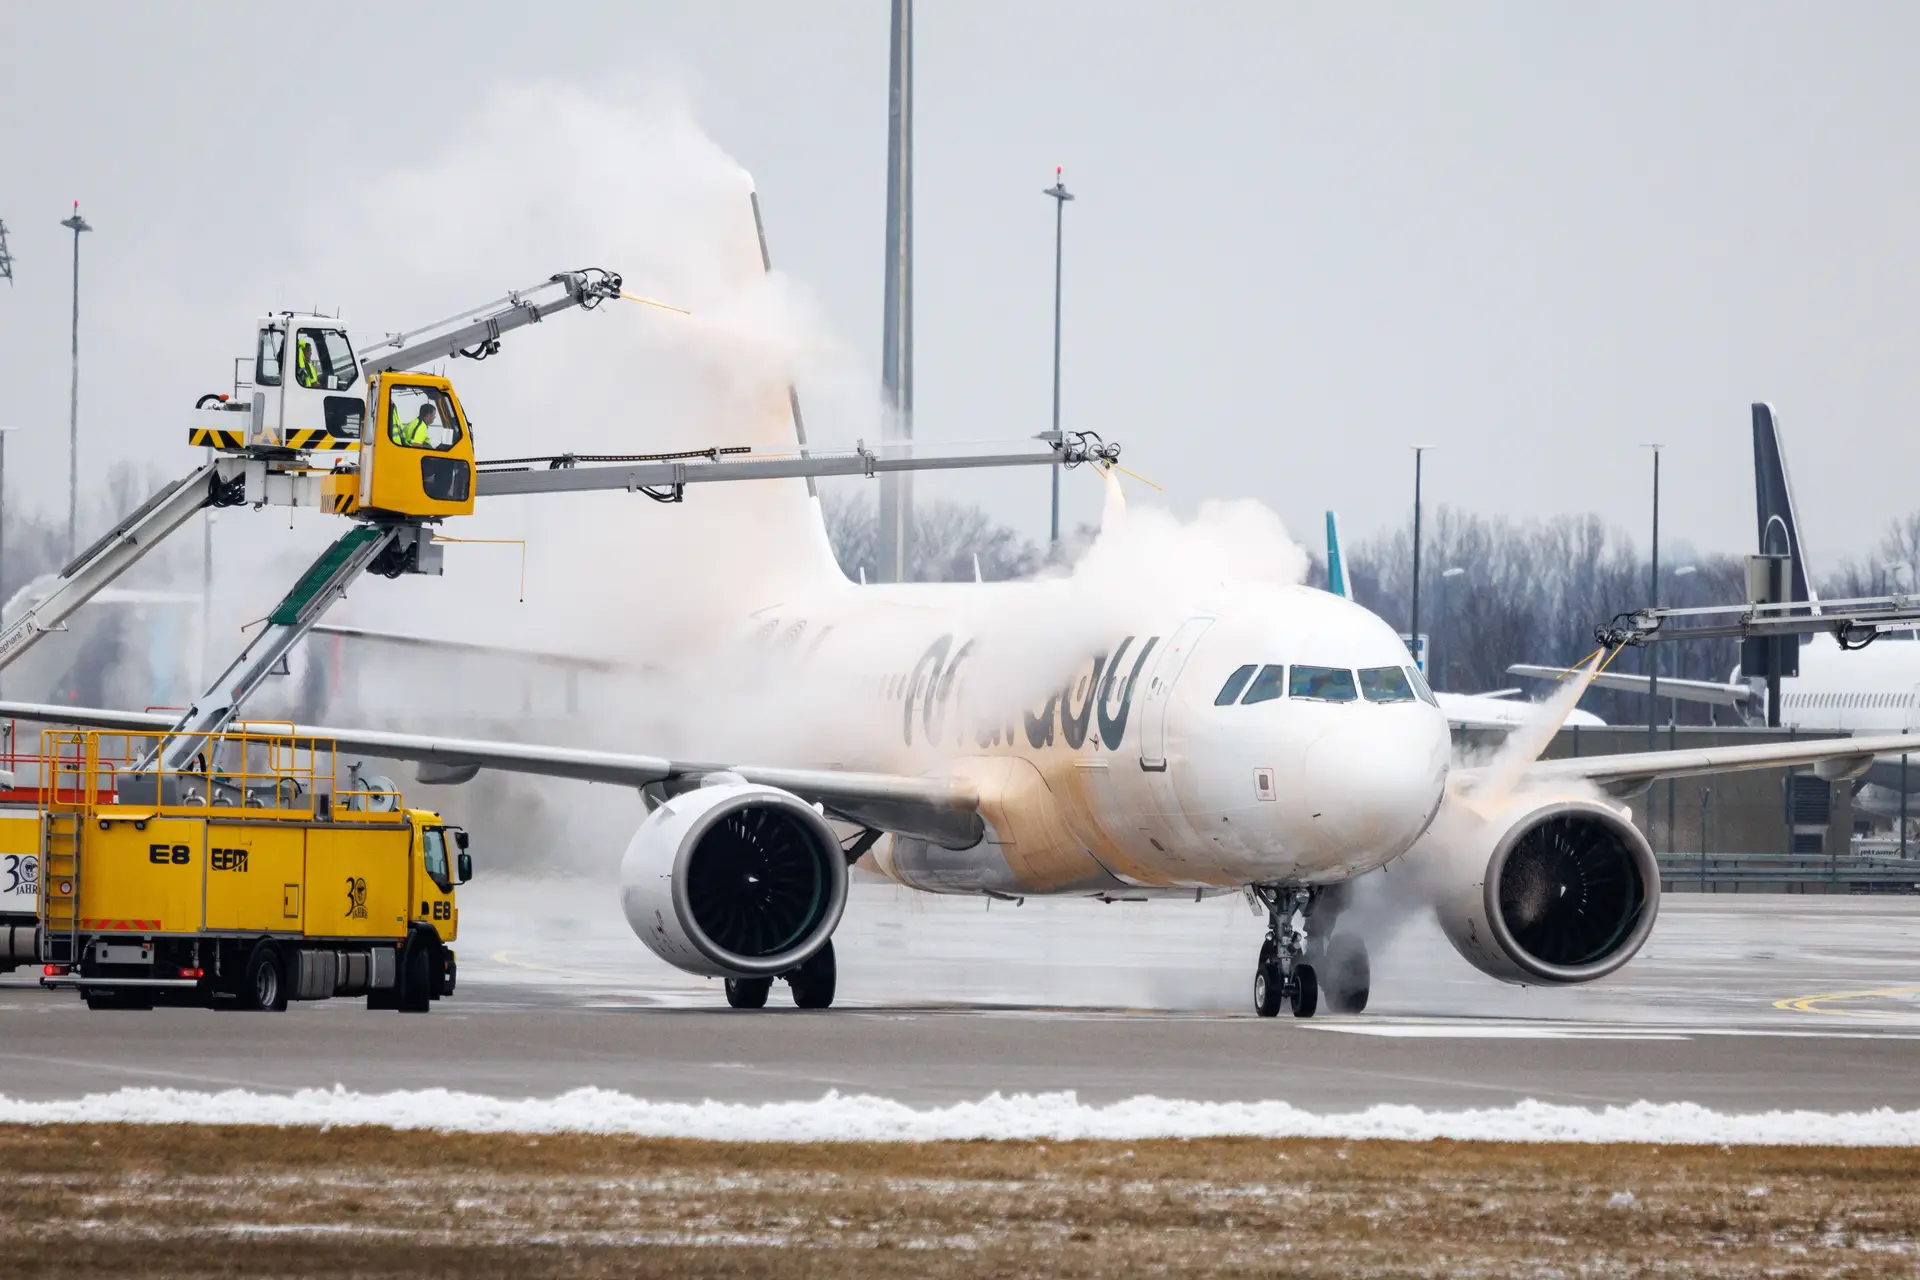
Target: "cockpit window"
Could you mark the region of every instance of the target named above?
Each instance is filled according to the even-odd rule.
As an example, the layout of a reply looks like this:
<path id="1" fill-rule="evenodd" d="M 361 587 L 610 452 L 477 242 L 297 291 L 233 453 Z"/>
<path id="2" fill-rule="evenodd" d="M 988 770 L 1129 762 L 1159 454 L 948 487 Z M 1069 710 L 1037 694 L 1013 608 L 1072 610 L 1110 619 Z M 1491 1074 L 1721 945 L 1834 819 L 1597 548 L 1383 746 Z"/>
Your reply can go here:
<path id="1" fill-rule="evenodd" d="M 1389 666 L 1362 670 L 1358 673 L 1361 690 L 1366 700 L 1378 703 L 1388 703 L 1414 701 L 1417 697 L 1404 671 L 1398 667 Z"/>
<path id="2" fill-rule="evenodd" d="M 1404 668 L 1419 697 L 1430 705 L 1438 707 L 1437 700 L 1416 666 Z"/>
<path id="3" fill-rule="evenodd" d="M 1230 706 L 1237 700 L 1256 669 L 1255 664 L 1246 664 L 1236 669 L 1226 680 L 1214 701 L 1214 706 Z"/>
<path id="4" fill-rule="evenodd" d="M 1291 697 L 1338 702 L 1355 701 L 1356 695 L 1354 676 L 1350 670 L 1296 665 L 1292 669 L 1290 692 Z"/>
<path id="5" fill-rule="evenodd" d="M 1249 705 L 1276 699 L 1282 696 L 1284 665 L 1273 664 L 1262 667 L 1242 701 L 1242 705 Z"/>

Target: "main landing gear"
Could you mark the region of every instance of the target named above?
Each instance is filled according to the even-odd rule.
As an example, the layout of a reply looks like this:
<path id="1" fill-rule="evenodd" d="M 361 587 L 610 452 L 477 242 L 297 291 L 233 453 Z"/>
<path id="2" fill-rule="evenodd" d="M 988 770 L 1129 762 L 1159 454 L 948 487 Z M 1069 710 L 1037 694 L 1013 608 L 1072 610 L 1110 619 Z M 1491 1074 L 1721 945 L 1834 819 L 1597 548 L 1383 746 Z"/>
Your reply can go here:
<path id="1" fill-rule="evenodd" d="M 830 939 L 822 948 L 797 967 L 782 976 L 788 983 L 795 1006 L 802 1009 L 824 1009 L 831 1006 L 836 988 L 837 970 L 832 943 Z M 731 979 L 724 980 L 728 1006 L 737 1009 L 760 1009 L 767 1004 L 774 978 Z"/>
<path id="2" fill-rule="evenodd" d="M 1329 1012 L 1358 1013 L 1365 1009 L 1370 992 L 1370 964 L 1364 941 L 1350 933 L 1309 940 L 1306 925 L 1325 892 L 1317 889 L 1253 886 L 1250 892 L 1267 911 L 1269 923 L 1254 976 L 1254 1008 L 1259 1017 L 1274 1017 L 1285 1003 L 1296 1018 L 1314 1017 L 1324 997 Z M 1327 921 L 1330 930 L 1341 904 L 1331 903 Z"/>

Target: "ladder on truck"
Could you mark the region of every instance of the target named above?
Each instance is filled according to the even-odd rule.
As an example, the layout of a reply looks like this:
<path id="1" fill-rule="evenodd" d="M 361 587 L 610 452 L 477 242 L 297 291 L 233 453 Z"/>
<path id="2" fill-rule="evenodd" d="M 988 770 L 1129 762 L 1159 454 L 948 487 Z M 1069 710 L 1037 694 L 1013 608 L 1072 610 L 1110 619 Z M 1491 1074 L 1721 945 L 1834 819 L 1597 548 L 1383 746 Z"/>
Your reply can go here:
<path id="1" fill-rule="evenodd" d="M 43 737 L 42 781 L 44 789 L 40 882 L 41 959 L 48 964 L 75 964 L 82 925 L 78 913 L 81 885 L 83 833 L 89 792 L 99 769 L 98 761 L 90 758 L 86 736 L 80 732 L 49 730 Z"/>

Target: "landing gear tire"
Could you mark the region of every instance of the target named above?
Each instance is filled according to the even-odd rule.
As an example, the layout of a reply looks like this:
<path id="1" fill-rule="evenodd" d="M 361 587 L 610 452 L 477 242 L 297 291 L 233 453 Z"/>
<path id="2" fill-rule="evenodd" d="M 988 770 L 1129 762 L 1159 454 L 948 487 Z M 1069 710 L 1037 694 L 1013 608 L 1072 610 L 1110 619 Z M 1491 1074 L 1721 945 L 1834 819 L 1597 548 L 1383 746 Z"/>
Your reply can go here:
<path id="1" fill-rule="evenodd" d="M 288 998 L 287 987 L 278 949 L 270 942 L 262 941 L 253 948 L 245 967 L 240 995 L 244 1007 L 255 1011 L 282 1012 L 287 1008 Z"/>
<path id="2" fill-rule="evenodd" d="M 759 1009 L 764 1007 L 768 1000 L 773 979 L 768 978 L 750 978 L 746 979 L 725 979 L 726 998 L 729 1006 L 735 1009 Z"/>
<path id="3" fill-rule="evenodd" d="M 1311 1018 L 1316 1011 L 1318 1000 L 1318 986 L 1314 966 L 1304 963 L 1295 964 L 1293 982 L 1290 989 L 1291 1011 L 1295 1018 Z"/>
<path id="4" fill-rule="evenodd" d="M 1276 1017 L 1282 1004 L 1284 981 L 1272 943 L 1268 942 L 1262 949 L 1256 969 L 1253 987 L 1254 1008 L 1257 1016 L 1267 1018 Z"/>
<path id="5" fill-rule="evenodd" d="M 1360 1014 L 1366 1009 L 1370 994 L 1370 958 L 1364 941 L 1358 938 L 1335 937 L 1327 944 L 1324 954 L 1316 962 L 1328 1011 L 1337 1014 Z"/>
<path id="6" fill-rule="evenodd" d="M 795 1005 L 802 1009 L 824 1009 L 831 1006 L 835 993 L 837 970 L 832 943 L 830 939 L 823 947 L 791 973 L 787 978 Z"/>

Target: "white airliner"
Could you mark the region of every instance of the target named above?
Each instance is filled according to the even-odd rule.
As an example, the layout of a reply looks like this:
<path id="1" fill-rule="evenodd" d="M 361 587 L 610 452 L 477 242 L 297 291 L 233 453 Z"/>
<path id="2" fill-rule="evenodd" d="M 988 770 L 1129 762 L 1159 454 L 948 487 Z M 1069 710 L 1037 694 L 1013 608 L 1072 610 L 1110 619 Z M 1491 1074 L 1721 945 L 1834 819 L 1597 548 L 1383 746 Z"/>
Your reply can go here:
<path id="1" fill-rule="evenodd" d="M 1434 697 L 1452 725 L 1471 729 L 1509 730 L 1540 714 L 1536 703 L 1516 697 L 1523 691 L 1513 688 L 1473 694 L 1435 691 Z M 1326 515 L 1326 540 L 1328 588 L 1331 593 L 1346 599 L 1353 598 L 1342 552 L 1336 512 L 1328 511 Z M 1568 711 L 1563 724 L 1581 726 L 1603 726 L 1606 722 L 1598 716 L 1575 707 Z M 1570 672 L 1555 678 L 1564 680 Z"/>
<path id="2" fill-rule="evenodd" d="M 1505 752 L 1484 768 L 1452 765 L 1448 724 L 1392 628 L 1356 603 L 1302 585 L 1191 591 L 1184 602 L 1144 590 L 1122 599 L 1088 639 L 1073 636 L 1054 581 L 858 587 L 835 564 L 816 501 L 803 481 L 767 481 L 755 493 L 753 534 L 768 548 L 800 555 L 756 600 L 741 586 L 739 624 L 713 643 L 737 671 L 773 671 L 817 694 L 827 740 L 811 758 L 703 760 L 327 726 L 295 729 L 354 752 L 436 766 L 442 778 L 493 769 L 635 787 L 650 810 L 624 850 L 621 897 L 627 919 L 647 947 L 684 971 L 724 978 L 730 1004 L 758 1008 L 780 978 L 803 1008 L 830 1004 L 836 979 L 831 939 L 846 904 L 849 864 L 859 859 L 902 884 L 928 892 L 1016 897 L 1050 894 L 1112 899 L 1246 892 L 1267 910 L 1269 925 L 1252 977 L 1256 1011 L 1312 1016 L 1323 984 L 1332 1010 L 1363 1009 L 1370 987 L 1363 939 L 1340 932 L 1342 887 L 1400 857 L 1421 865 L 1439 923 L 1465 959 L 1497 979 L 1532 984 L 1582 983 L 1614 971 L 1638 950 L 1654 925 L 1661 885 L 1652 852 L 1619 800 L 1660 777 L 1813 762 L 1841 774 L 1893 744 L 1874 738 L 1537 761 L 1567 695 L 1508 738 Z M 135 731 L 163 730 L 170 716 L 1 702 L 0 716 Z M 760 421 L 727 426 L 728 443 L 793 445 L 797 434 L 783 385 Z M 1002 704 L 1008 673 L 1041 675 L 1053 691 Z M 752 222 L 742 221 L 742 271 L 762 269 Z"/>

